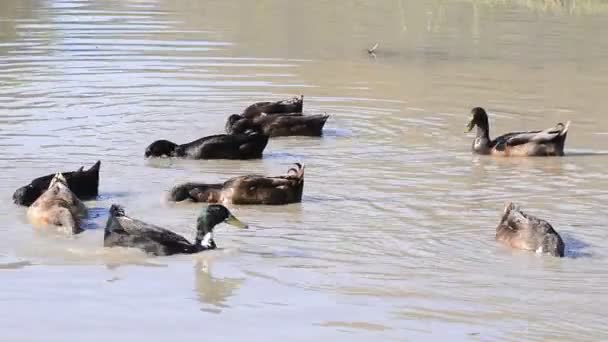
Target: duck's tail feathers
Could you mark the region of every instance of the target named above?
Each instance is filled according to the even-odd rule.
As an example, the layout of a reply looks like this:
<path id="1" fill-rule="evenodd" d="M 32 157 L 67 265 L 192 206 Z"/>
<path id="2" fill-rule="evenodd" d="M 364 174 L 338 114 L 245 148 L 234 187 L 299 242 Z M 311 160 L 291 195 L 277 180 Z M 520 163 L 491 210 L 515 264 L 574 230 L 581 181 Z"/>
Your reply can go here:
<path id="1" fill-rule="evenodd" d="M 503 223 L 507 221 L 512 211 L 517 211 L 519 210 L 519 206 L 516 204 L 512 202 L 509 202 L 509 203 L 505 205 L 505 207 L 503 211 L 503 215 L 501 221 L 501 223 Z"/>
<path id="2" fill-rule="evenodd" d="M 49 185 L 49 188 L 53 187 L 56 183 L 60 183 L 66 185 L 67 187 L 67 181 L 65 177 L 64 177 L 62 173 L 59 172 L 55 174 L 51 181 Z"/>
<path id="3" fill-rule="evenodd" d="M 100 169 L 101 162 L 99 159 L 92 167 L 88 169 L 88 172 L 98 172 Z"/>
<path id="4" fill-rule="evenodd" d="M 299 179 L 303 179 L 305 166 L 299 162 L 295 162 L 293 167 L 289 168 L 287 172 L 287 176 L 290 177 L 298 178 Z"/>
<path id="5" fill-rule="evenodd" d="M 120 205 L 116 204 L 112 204 L 109 210 L 109 212 L 110 216 L 119 217 L 126 216 L 124 208 Z"/>
<path id="6" fill-rule="evenodd" d="M 564 125 L 560 123 L 563 127 L 562 132 L 561 130 L 560 136 L 565 136 L 567 134 L 571 121 L 567 121 L 565 125 Z"/>

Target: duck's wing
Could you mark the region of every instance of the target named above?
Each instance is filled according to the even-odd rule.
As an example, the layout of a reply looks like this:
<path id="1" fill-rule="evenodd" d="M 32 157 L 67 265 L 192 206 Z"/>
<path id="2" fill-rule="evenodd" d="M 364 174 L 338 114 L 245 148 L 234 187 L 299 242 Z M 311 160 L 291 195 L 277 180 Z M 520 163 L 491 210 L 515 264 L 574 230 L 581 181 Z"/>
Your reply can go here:
<path id="1" fill-rule="evenodd" d="M 125 216 L 119 219 L 122 228 L 127 234 L 145 236 L 150 239 L 164 245 L 176 245 L 191 246 L 190 242 L 182 236 L 174 232 L 164 228 Z"/>
<path id="2" fill-rule="evenodd" d="M 286 175 L 270 177 L 271 176 L 250 175 L 238 177 L 228 180 L 224 185 L 224 191 L 229 192 L 233 199 L 241 203 L 258 203 L 273 204 L 288 203 L 301 200 L 304 177 L 304 168 L 299 162 L 296 166 L 289 169 Z"/>
<path id="3" fill-rule="evenodd" d="M 123 209 L 117 206 L 113 205 L 110 210 L 110 216 L 106 225 L 105 231 L 105 235 L 115 234 L 128 235 L 139 238 L 142 240 L 148 240 L 168 247 L 174 249 L 180 249 L 187 250 L 192 247 L 192 244 L 182 236 L 164 228 L 154 225 L 126 216 Z"/>
<path id="4" fill-rule="evenodd" d="M 320 114 L 318 115 L 294 116 L 289 116 L 281 115 L 274 118 L 269 118 L 267 126 L 269 131 L 281 130 L 286 134 L 296 134 L 321 135 L 322 130 L 329 116 L 329 115 Z"/>
<path id="5" fill-rule="evenodd" d="M 502 150 L 508 147 L 520 145 L 529 143 L 542 144 L 552 143 L 564 136 L 567 132 L 570 122 L 567 122 L 566 125 L 559 123 L 555 126 L 541 131 L 517 132 L 513 133 L 509 133 L 498 137 L 494 140 L 496 149 L 498 150 Z"/>
<path id="6" fill-rule="evenodd" d="M 270 114 L 281 113 L 293 113 L 302 112 L 303 106 L 303 94 L 299 97 L 295 97 L 290 99 L 280 101 L 272 102 L 261 102 L 255 103 L 245 109 L 242 115 L 247 118 L 253 118 L 263 114 L 262 113 Z"/>

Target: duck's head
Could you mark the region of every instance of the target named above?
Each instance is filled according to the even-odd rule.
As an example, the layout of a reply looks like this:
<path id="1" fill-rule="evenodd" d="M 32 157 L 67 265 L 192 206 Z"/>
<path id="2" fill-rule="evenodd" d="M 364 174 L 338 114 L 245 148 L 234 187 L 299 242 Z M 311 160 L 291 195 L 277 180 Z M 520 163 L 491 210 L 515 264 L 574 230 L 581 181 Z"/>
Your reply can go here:
<path id="1" fill-rule="evenodd" d="M 31 184 L 22 187 L 16 190 L 13 195 L 13 199 L 14 203 L 28 206 L 32 204 L 41 194 L 41 190 L 35 187 Z"/>
<path id="2" fill-rule="evenodd" d="M 241 115 L 237 114 L 233 114 L 229 116 L 226 123 L 225 129 L 228 134 L 234 134 L 234 127 L 237 122 L 243 118 Z"/>
<path id="3" fill-rule="evenodd" d="M 179 145 L 167 140 L 157 140 L 151 144 L 146 148 L 145 155 L 146 158 L 151 157 L 164 157 L 162 156 L 168 157 L 174 155 Z"/>
<path id="4" fill-rule="evenodd" d="M 475 126 L 477 126 L 482 129 L 487 130 L 489 126 L 487 113 L 486 112 L 483 108 L 479 107 L 476 107 L 471 110 L 471 114 L 470 121 L 467 125 L 467 129 L 466 132 L 470 132 Z"/>
<path id="5" fill-rule="evenodd" d="M 248 226 L 240 221 L 225 207 L 222 205 L 214 204 L 203 208 L 197 220 L 197 232 L 195 244 L 207 248 L 213 244 L 213 230 L 215 226 L 221 223 L 226 223 L 234 226 L 238 228 L 246 229 Z"/>

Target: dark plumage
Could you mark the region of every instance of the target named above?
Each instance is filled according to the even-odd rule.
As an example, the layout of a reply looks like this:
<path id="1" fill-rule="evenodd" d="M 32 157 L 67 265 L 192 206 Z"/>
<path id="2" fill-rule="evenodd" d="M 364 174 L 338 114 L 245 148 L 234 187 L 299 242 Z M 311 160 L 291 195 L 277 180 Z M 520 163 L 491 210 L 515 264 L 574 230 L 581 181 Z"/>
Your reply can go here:
<path id="1" fill-rule="evenodd" d="M 303 94 L 299 97 L 301 98 L 295 97 L 291 99 L 274 102 L 258 102 L 253 104 L 246 108 L 242 114 L 243 117 L 248 118 L 252 118 L 258 116 L 263 113 L 269 114 L 290 113 L 301 113 L 303 110 Z"/>
<path id="2" fill-rule="evenodd" d="M 502 156 L 564 156 L 563 150 L 570 122 L 569 121 L 565 124 L 559 123 L 554 127 L 541 131 L 519 132 L 506 134 L 491 140 L 489 134 L 489 125 L 487 113 L 483 108 L 477 107 L 471 110 L 472 117 L 467 127 L 467 132 L 471 131 L 477 125 L 477 136 L 473 143 L 472 148 L 473 152 L 480 154 Z"/>
<path id="3" fill-rule="evenodd" d="M 97 161 L 91 168 L 85 171 L 84 167 L 72 172 L 63 172 L 62 175 L 67 180 L 67 184 L 70 190 L 79 198 L 84 200 L 94 198 L 98 196 L 99 179 L 100 161 Z M 32 180 L 28 185 L 21 187 L 14 192 L 13 197 L 14 203 L 25 206 L 29 206 L 36 201 L 37 198 L 48 189 L 51 181 L 57 174 L 50 174 Z"/>
<path id="4" fill-rule="evenodd" d="M 243 134 L 215 135 L 202 138 L 186 144 L 178 145 L 172 142 L 165 140 L 160 140 L 156 141 L 147 147 L 145 153 L 145 157 L 178 157 L 192 159 L 250 159 L 261 158 L 268 141 L 269 136 L 250 131 L 248 134 Z"/>
<path id="5" fill-rule="evenodd" d="M 225 204 L 257 204 L 276 205 L 301 202 L 304 183 L 304 166 L 298 163 L 294 167 L 290 168 L 285 176 L 270 177 L 254 175 L 235 177 L 223 183 L 212 184 L 198 183 L 186 183 L 175 186 L 171 191 L 168 200 L 177 202 L 187 200 L 197 202 L 222 203 Z"/>
<path id="6" fill-rule="evenodd" d="M 301 113 L 277 114 L 268 114 L 264 113 L 257 116 L 249 118 L 235 114 L 229 117 L 226 124 L 226 132 L 234 134 L 239 133 L 243 133 L 249 130 L 259 131 L 271 137 L 286 136 L 321 136 L 323 128 L 329 116 L 327 115 L 304 115 Z"/>
<path id="7" fill-rule="evenodd" d="M 565 248 L 564 243 L 560 236 L 547 221 L 535 217 L 524 213 L 519 207 L 512 203 L 505 207 L 501 221 L 496 230 L 496 240 L 517 249 L 533 251 L 559 257 L 563 257 Z"/>
<path id="8" fill-rule="evenodd" d="M 137 248 L 153 255 L 161 256 L 176 254 L 190 254 L 217 248 L 216 244 L 213 238 L 213 230 L 216 225 L 224 222 L 240 228 L 247 228 L 247 226 L 234 217 L 227 208 L 221 205 L 210 205 L 202 210 L 197 220 L 197 232 L 193 244 L 182 236 L 169 230 L 128 217 L 121 206 L 113 204 L 109 211 L 110 215 L 105 228 L 104 247 L 126 247 Z"/>

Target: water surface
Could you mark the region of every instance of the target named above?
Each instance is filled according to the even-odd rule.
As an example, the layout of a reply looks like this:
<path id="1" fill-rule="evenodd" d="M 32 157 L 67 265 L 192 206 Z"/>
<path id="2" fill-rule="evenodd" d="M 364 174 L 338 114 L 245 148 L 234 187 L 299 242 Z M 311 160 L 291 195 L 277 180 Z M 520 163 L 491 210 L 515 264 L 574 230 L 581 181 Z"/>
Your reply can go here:
<path id="1" fill-rule="evenodd" d="M 608 96 L 608 39 L 608 6 L 601 1 L 469 1 L 313 1 L 27 0 L 0 1 L 0 302 L 4 312 L 0 319 L 1 337 L 8 341 L 78 341 L 198 339 L 381 340 L 605 340 L 608 288 L 606 225 L 608 214 Z M 162 193 L 181 181 L 216 181 L 249 173 L 281 174 L 296 160 L 307 164 L 303 203 L 278 207 L 238 206 L 230 209 L 254 229 L 239 232 L 223 225 L 216 234 L 220 250 L 193 256 L 150 258 L 136 251 L 102 249 L 103 229 L 110 203 L 124 204 L 128 214 L 191 236 L 200 205 L 168 205 L 161 201 Z M 158 138 L 184 142 L 222 131 L 225 118 L 257 100 L 280 99 L 304 93 L 306 112 L 331 114 L 323 139 L 293 137 L 272 139 L 261 161 L 216 161 L 143 160 L 144 147 Z M 86 203 L 92 209 L 86 232 L 74 238 L 35 233 L 25 220 L 25 209 L 12 204 L 11 192 L 36 176 L 90 165 L 102 159 L 100 199 Z M 573 120 L 564 158 L 514 159 L 504 160 L 474 156 L 469 151 L 473 136 L 462 133 L 471 107 L 484 105 L 491 114 L 492 133 L 551 127 L 559 121 Z M 549 220 L 566 240 L 567 258 L 557 259 L 508 250 L 494 242 L 494 230 L 505 204 L 515 200 L 531 213 Z M 375 59 L 364 51 L 378 41 Z"/>

